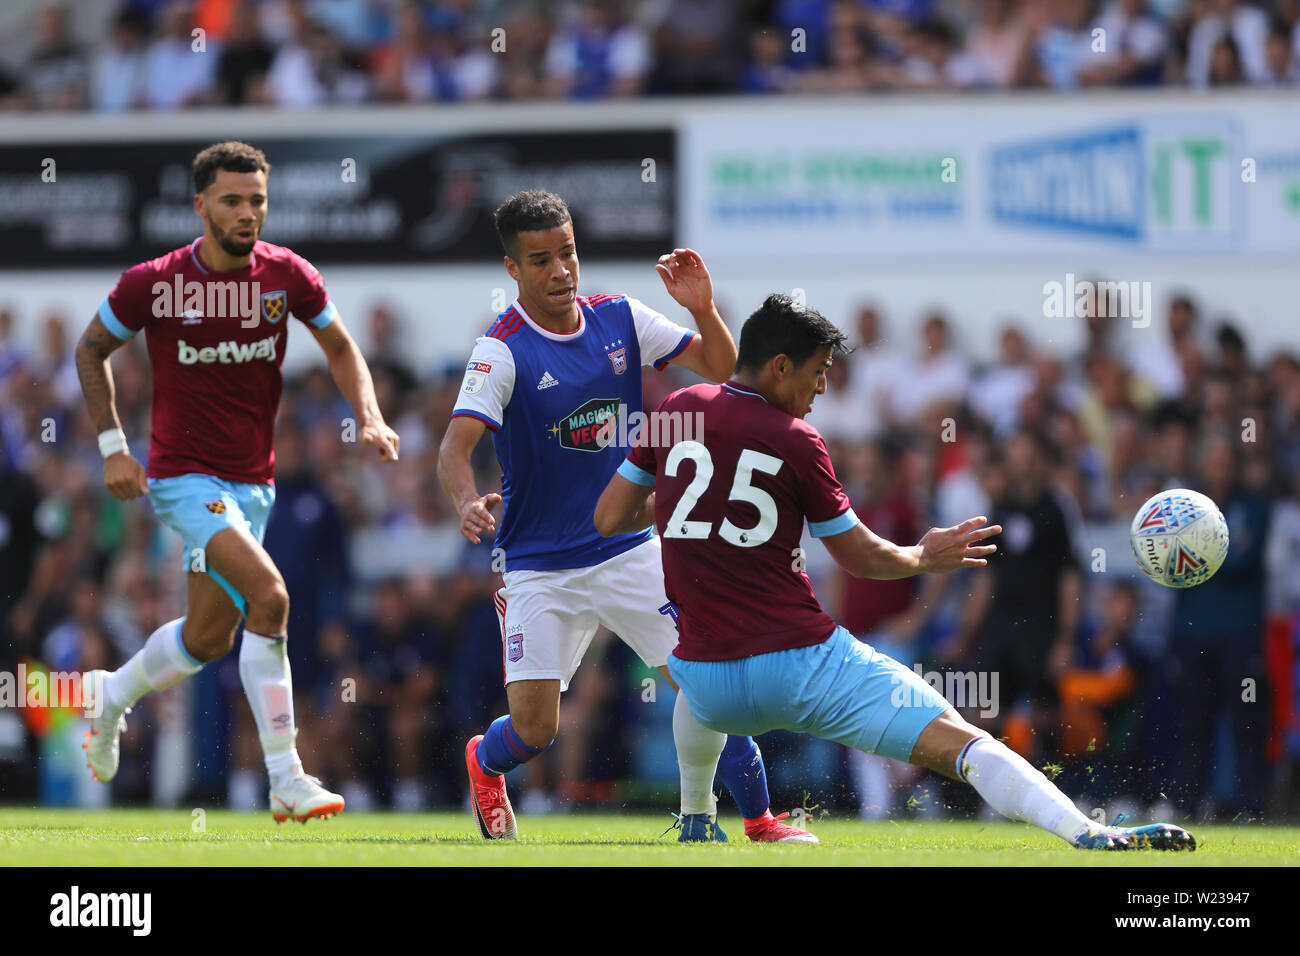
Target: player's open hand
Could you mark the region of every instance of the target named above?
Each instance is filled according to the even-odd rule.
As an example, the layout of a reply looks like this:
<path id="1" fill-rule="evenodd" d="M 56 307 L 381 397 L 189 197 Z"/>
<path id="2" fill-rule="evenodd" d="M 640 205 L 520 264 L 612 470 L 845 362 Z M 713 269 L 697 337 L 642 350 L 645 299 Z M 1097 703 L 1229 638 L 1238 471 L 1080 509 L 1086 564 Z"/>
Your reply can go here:
<path id="1" fill-rule="evenodd" d="M 104 460 L 104 482 L 110 493 L 118 500 L 131 500 L 150 493 L 148 488 L 145 469 L 141 463 L 125 451 L 120 451 Z"/>
<path id="2" fill-rule="evenodd" d="M 659 258 L 656 268 L 669 294 L 681 305 L 693 313 L 708 309 L 713 301 L 713 288 L 710 275 L 698 253 L 688 248 L 679 248 Z"/>
<path id="3" fill-rule="evenodd" d="M 361 429 L 360 436 L 360 442 L 365 445 L 376 446 L 381 460 L 386 461 L 398 461 L 399 439 L 397 433 L 383 422 L 365 424 Z"/>
<path id="4" fill-rule="evenodd" d="M 460 509 L 461 531 L 466 538 L 475 544 L 481 543 L 480 535 L 495 532 L 496 521 L 490 510 L 502 500 L 502 495 L 493 492 L 467 501 Z"/>
<path id="5" fill-rule="evenodd" d="M 981 516 L 968 519 L 957 526 L 946 528 L 933 528 L 923 536 L 919 543 L 921 548 L 920 571 L 934 573 L 947 573 L 960 568 L 982 567 L 987 564 L 986 556 L 997 551 L 996 545 L 981 545 L 982 541 L 1002 532 L 1001 525 L 986 525 L 987 517 Z"/>

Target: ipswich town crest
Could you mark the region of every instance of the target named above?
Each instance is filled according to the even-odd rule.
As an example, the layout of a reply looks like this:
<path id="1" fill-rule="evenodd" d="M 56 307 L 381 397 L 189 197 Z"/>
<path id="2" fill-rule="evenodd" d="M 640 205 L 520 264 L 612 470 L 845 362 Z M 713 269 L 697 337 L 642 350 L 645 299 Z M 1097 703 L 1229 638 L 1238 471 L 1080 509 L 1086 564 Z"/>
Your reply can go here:
<path id="1" fill-rule="evenodd" d="M 524 637 L 522 629 L 507 634 L 507 653 L 508 659 L 512 662 L 518 662 L 522 659 L 524 651 L 523 647 Z"/>
<path id="2" fill-rule="evenodd" d="M 611 362 L 615 374 L 620 375 L 624 373 L 627 367 L 626 356 L 626 348 L 622 347 L 607 353 L 607 356 Z"/>

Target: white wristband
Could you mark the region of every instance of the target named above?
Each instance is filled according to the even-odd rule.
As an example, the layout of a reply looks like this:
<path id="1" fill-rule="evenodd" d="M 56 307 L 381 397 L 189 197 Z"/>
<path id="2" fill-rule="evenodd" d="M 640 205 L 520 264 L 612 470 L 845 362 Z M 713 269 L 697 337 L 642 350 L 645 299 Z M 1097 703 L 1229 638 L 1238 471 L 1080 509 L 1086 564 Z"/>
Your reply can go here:
<path id="1" fill-rule="evenodd" d="M 126 438 L 123 430 L 119 428 L 105 431 L 98 435 L 98 442 L 101 455 L 105 459 L 119 452 L 124 452 L 128 450 Z"/>

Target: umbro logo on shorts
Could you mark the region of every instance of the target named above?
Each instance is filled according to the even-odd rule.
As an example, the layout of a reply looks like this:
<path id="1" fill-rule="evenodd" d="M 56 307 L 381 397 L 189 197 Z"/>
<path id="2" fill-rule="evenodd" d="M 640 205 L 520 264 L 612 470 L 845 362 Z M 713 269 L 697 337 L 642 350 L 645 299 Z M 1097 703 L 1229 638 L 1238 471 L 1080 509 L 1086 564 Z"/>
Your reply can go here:
<path id="1" fill-rule="evenodd" d="M 552 387 L 559 384 L 558 380 L 551 375 L 547 370 L 537 384 L 537 389 L 541 390 Z"/>

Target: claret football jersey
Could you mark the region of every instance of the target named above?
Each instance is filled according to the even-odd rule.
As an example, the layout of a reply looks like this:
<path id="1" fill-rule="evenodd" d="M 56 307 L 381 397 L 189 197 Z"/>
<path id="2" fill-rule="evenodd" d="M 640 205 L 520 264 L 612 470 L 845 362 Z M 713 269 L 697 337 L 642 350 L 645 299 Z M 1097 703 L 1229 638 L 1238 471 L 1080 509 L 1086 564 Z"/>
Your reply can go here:
<path id="1" fill-rule="evenodd" d="M 835 474 L 825 443 L 813 426 L 771 405 L 757 392 L 733 381 L 721 385 L 703 384 L 676 391 L 665 399 L 656 413 L 682 420 L 698 415 L 704 437 L 675 442 L 670 448 L 648 443 L 634 446 L 618 472 L 633 482 L 655 488 L 655 522 L 661 537 L 666 594 L 676 607 L 680 643 L 673 653 L 683 660 L 725 660 L 822 643 L 837 626 L 816 600 L 799 548 L 805 519 L 813 536 L 824 537 L 845 532 L 859 523 Z"/>
<path id="2" fill-rule="evenodd" d="M 144 329 L 153 373 L 152 430 L 147 471 L 149 478 L 164 478 L 199 472 L 242 483 L 269 483 L 274 475 L 273 432 L 282 386 L 281 366 L 285 354 L 289 316 L 321 329 L 337 315 L 320 275 L 310 263 L 287 248 L 258 240 L 247 268 L 226 272 L 213 271 L 202 259 L 201 238 L 191 244 L 126 270 L 99 309 L 100 320 L 115 336 L 126 341 Z"/>

